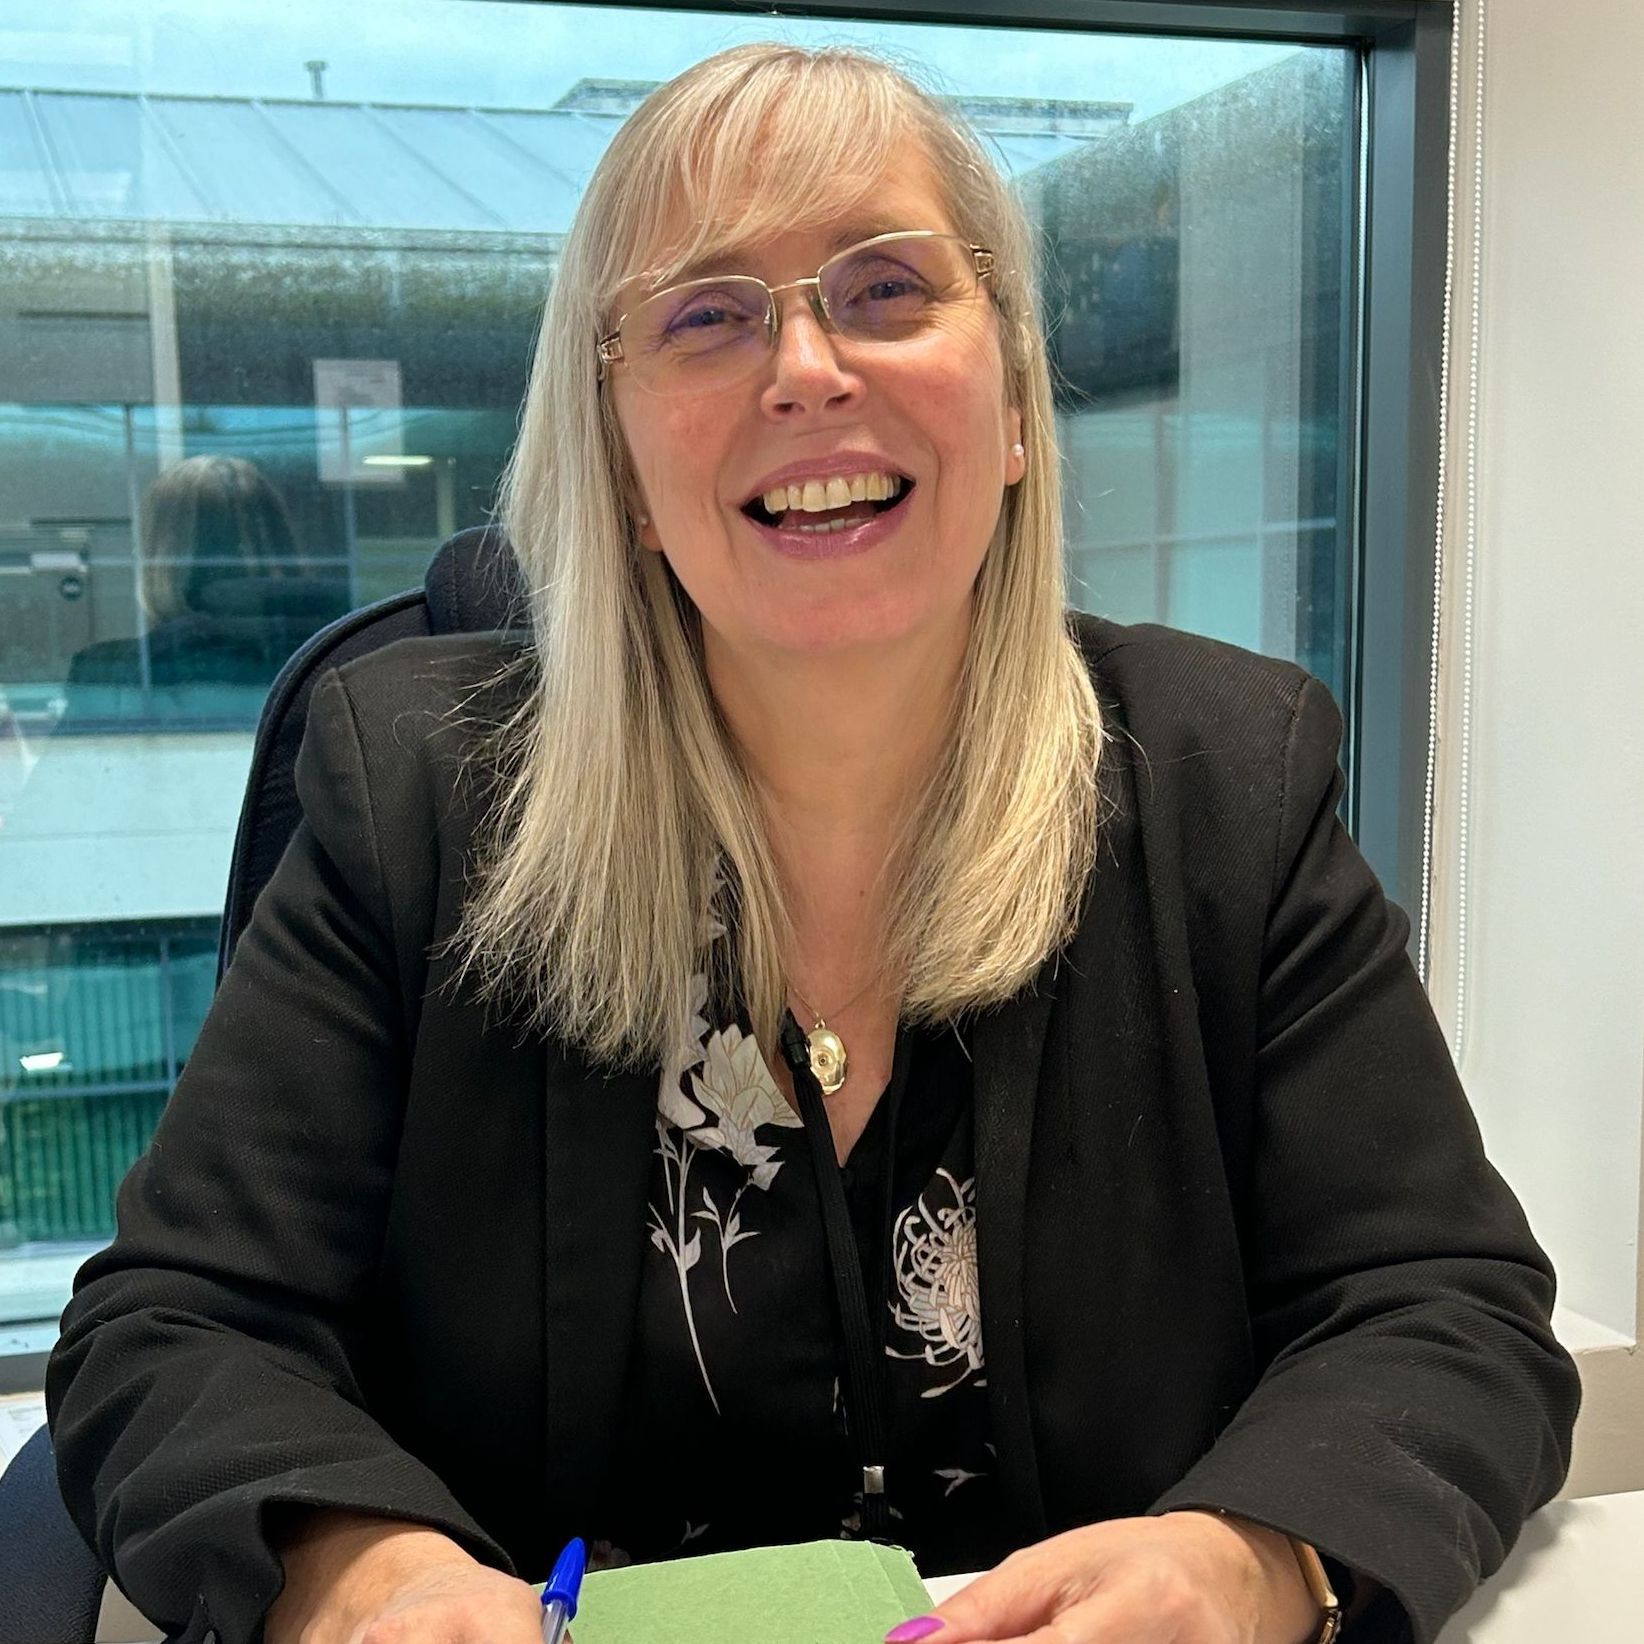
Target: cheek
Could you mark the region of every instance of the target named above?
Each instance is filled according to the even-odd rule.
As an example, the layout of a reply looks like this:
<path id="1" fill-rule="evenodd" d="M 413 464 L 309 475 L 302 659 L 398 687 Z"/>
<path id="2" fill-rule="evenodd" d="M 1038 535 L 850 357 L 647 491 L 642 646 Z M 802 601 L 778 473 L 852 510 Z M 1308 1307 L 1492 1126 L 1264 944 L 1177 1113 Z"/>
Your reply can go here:
<path id="1" fill-rule="evenodd" d="M 654 408 L 648 408 L 624 426 L 634 470 L 650 509 L 656 516 L 682 515 L 697 516 L 711 511 L 716 500 L 715 479 L 720 467 L 720 448 L 726 443 L 726 417 L 706 414 L 705 407 L 661 402 Z"/>
<path id="2" fill-rule="evenodd" d="M 1007 417 L 1002 365 L 995 337 L 976 333 L 948 339 L 946 347 L 928 362 L 929 369 L 914 393 L 919 417 L 930 431 L 951 487 L 969 492 L 990 489 L 1003 481 Z"/>
<path id="3" fill-rule="evenodd" d="M 998 491 L 1004 482 L 1006 446 L 1005 412 L 985 377 L 952 381 L 932 390 L 926 401 L 928 422 L 939 459 L 944 491 L 970 504 Z"/>

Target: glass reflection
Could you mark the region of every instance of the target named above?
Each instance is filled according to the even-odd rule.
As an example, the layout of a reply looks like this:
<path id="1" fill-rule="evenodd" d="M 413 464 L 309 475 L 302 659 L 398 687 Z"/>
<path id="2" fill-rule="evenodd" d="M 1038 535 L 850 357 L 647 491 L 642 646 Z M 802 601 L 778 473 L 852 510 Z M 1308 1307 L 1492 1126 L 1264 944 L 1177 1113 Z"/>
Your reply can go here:
<path id="1" fill-rule="evenodd" d="M 1300 660 L 1349 700 L 1351 371 L 1354 59 L 1346 50 L 1065 30 L 933 26 L 472 0 L 287 0 L 251 30 L 220 0 L 60 0 L 51 33 L 20 36 L 58 57 L 0 67 L 0 684 L 0 1252 L 0 1319 L 55 1316 L 74 1264 L 52 1253 L 106 1235 L 113 1181 L 145 1139 L 209 999 L 224 878 L 257 718 L 269 683 L 294 647 L 336 614 L 417 584 L 440 539 L 485 520 L 513 435 L 536 316 L 578 194 L 598 157 L 647 87 L 719 47 L 774 34 L 876 47 L 924 64 L 985 135 L 1039 223 L 1067 487 L 1069 574 L 1076 603 L 1122 620 L 1165 620 Z"/>

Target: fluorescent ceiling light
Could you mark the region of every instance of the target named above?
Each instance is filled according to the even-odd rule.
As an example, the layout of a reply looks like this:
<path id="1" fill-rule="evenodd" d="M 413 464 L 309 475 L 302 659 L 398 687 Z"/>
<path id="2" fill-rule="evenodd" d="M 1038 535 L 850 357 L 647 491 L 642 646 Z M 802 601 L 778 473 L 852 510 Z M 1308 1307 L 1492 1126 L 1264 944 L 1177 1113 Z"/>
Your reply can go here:
<path id="1" fill-rule="evenodd" d="M 364 456 L 362 460 L 365 465 L 400 468 L 411 468 L 428 466 L 434 461 L 433 457 L 428 455 L 408 455 L 377 454 Z"/>

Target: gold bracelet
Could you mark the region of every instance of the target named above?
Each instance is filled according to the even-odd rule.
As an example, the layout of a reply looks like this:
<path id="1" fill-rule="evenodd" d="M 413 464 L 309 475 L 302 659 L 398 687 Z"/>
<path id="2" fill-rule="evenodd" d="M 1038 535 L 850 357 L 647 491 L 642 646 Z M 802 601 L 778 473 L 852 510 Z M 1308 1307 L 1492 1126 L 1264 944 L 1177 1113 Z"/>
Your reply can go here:
<path id="1" fill-rule="evenodd" d="M 1343 1626 L 1343 1616 L 1339 1599 L 1334 1591 L 1319 1555 L 1311 1545 L 1292 1536 L 1287 1537 L 1310 1595 L 1321 1610 L 1321 1628 L 1313 1644 L 1334 1644 Z"/>

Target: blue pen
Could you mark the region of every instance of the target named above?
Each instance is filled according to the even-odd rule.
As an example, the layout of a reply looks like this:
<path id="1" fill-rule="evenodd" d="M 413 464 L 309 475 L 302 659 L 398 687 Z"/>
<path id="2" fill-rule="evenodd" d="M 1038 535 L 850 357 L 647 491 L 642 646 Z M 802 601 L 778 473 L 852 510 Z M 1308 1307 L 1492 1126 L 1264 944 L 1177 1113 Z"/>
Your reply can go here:
<path id="1" fill-rule="evenodd" d="M 586 1555 L 584 1543 L 580 1538 L 573 1538 L 557 1559 L 542 1595 L 542 1644 L 562 1644 L 568 1623 L 576 1614 Z"/>

